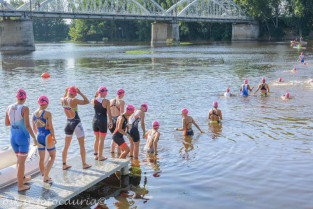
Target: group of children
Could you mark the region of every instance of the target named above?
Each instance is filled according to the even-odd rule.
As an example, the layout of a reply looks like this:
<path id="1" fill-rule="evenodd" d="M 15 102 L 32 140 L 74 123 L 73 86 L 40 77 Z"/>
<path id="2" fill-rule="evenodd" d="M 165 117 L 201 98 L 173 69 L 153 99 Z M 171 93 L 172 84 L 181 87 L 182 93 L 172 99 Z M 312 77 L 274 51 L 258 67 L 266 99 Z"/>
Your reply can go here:
<path id="1" fill-rule="evenodd" d="M 156 120 L 152 124 L 152 128 L 146 132 L 144 118 L 148 108 L 147 104 L 142 104 L 137 111 L 132 105 L 127 105 L 124 112 L 124 106 L 125 102 L 122 99 L 125 93 L 123 89 L 117 90 L 117 98 L 110 100 L 105 99 L 107 92 L 106 87 L 100 87 L 91 102 L 95 112 L 92 125 L 95 137 L 94 146 L 94 156 L 95 160 L 103 161 L 108 158 L 103 156 L 104 141 L 108 127 L 112 135 L 111 152 L 115 152 L 115 143 L 119 146 L 118 150 L 119 158 L 126 158 L 129 152 L 131 157 L 138 158 L 140 135 L 138 128 L 140 122 L 143 132 L 143 138 L 147 140 L 144 149 L 149 154 L 157 155 L 157 145 L 160 135 L 158 130 L 160 125 Z M 28 154 L 30 143 L 30 135 L 33 139 L 34 143 L 37 147 L 39 155 L 39 168 L 44 182 L 52 181 L 49 174 L 55 160 L 56 154 L 56 150 L 55 145 L 57 142 L 55 138 L 51 112 L 47 111 L 49 100 L 46 96 L 40 96 L 37 101 L 38 105 L 38 109 L 33 113 L 32 120 L 32 127 L 29 118 L 29 108 L 24 105 L 26 98 L 26 93 L 23 89 L 19 89 L 16 94 L 16 102 L 8 107 L 6 111 L 5 121 L 5 125 L 10 127 L 10 142 L 13 150 L 17 157 L 17 169 L 18 191 L 28 190 L 31 187 L 25 184 L 32 176 L 24 176 L 25 166 L 25 162 Z M 78 139 L 82 164 L 82 168 L 85 169 L 92 167 L 86 161 L 86 153 L 84 143 L 85 134 L 78 112 L 78 105 L 85 105 L 90 103 L 87 97 L 77 88 L 73 86 L 66 89 L 64 96 L 59 100 L 62 106 L 67 120 L 65 128 L 65 140 L 62 152 L 63 170 L 69 169 L 71 166 L 66 163 L 67 154 L 72 138 L 74 133 Z M 49 154 L 49 161 L 45 167 L 45 149 Z M 124 134 L 129 139 L 130 145 L 130 149 L 123 138 Z M 76 99 L 77 94 L 81 95 L 82 99 Z"/>

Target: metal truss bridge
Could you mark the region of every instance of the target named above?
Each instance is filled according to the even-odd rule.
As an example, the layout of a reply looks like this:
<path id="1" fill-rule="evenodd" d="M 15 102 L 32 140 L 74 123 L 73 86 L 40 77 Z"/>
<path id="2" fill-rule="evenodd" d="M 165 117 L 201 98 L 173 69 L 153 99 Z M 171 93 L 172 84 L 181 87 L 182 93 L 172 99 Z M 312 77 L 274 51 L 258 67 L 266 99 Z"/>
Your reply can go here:
<path id="1" fill-rule="evenodd" d="M 93 19 L 116 20 L 137 20 L 160 21 L 170 21 L 175 22 L 179 21 L 200 22 L 236 23 L 249 23 L 253 21 L 253 18 L 249 17 L 231 0 L 178 0 L 172 4 L 172 6 L 167 9 L 164 8 L 154 0 L 30 0 L 18 7 L 15 7 L 4 0 L 0 0 L 0 16 L 5 17 L 18 17 L 22 19 L 35 18 L 52 18 L 75 19 Z"/>

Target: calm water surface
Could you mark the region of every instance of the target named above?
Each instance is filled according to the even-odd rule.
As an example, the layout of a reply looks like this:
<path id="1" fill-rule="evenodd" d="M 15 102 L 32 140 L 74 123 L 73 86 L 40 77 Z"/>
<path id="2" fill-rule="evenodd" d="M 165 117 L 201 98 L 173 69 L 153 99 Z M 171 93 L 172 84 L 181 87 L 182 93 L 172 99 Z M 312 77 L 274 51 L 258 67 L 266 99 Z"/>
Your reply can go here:
<path id="1" fill-rule="evenodd" d="M 108 88 L 108 99 L 114 98 L 116 89 L 121 88 L 126 90 L 125 101 L 138 107 L 144 101 L 150 106 L 145 120 L 149 129 L 153 120 L 159 120 L 160 126 L 159 154 L 156 160 L 150 159 L 141 153 L 139 162 L 133 162 L 133 171 L 137 176 L 127 198 L 117 195 L 106 200 L 105 205 L 110 208 L 278 208 L 313 208 L 313 179 L 312 100 L 313 86 L 308 82 L 313 76 L 312 46 L 307 48 L 306 53 L 308 65 L 302 66 L 296 63 L 299 52 L 284 43 L 218 43 L 206 45 L 193 45 L 152 49 L 147 46 L 125 46 L 81 45 L 67 44 L 36 44 L 37 51 L 24 55 L 2 55 L 0 75 L 2 124 L 0 128 L 0 146 L 6 146 L 9 141 L 9 128 L 4 127 L 4 115 L 7 106 L 15 101 L 15 93 L 18 88 L 27 90 L 28 98 L 26 103 L 32 112 L 37 108 L 36 101 L 41 94 L 47 95 L 50 100 L 49 110 L 53 113 L 53 120 L 58 142 L 57 147 L 58 153 L 57 164 L 61 164 L 61 151 L 63 144 L 63 133 L 65 118 L 59 100 L 67 86 L 76 85 L 90 100 L 98 87 L 104 85 Z M 227 99 L 220 96 L 228 86 L 237 95 L 240 84 L 247 77 L 251 86 L 256 86 L 264 75 L 273 93 L 268 97 L 251 96 L 245 99 L 239 96 Z M 191 115 L 206 133 L 199 135 L 195 135 L 193 139 L 183 139 L 180 132 L 175 132 L 172 128 L 181 126 L 180 108 L 188 108 Z M 86 149 L 91 153 L 93 144 L 92 120 L 93 112 L 91 105 L 79 106 L 79 112 L 86 134 Z M 214 100 L 218 101 L 224 119 L 221 127 L 208 127 L 207 115 Z M 68 157 L 79 154 L 77 139 L 73 140 Z M 100 198 L 104 189 L 100 189 L 95 192 L 86 195 L 90 198 Z M 105 154 L 109 157 L 109 146 L 112 135 L 108 135 L 105 142 Z M 282 101 L 279 96 L 288 91 L 293 98 L 289 101 Z M 51 74 L 51 79 L 41 80 L 40 75 L 46 71 Z M 131 50 L 149 51 L 142 54 L 124 53 Z M 280 84 L 276 83 L 277 77 L 282 77 L 284 82 Z M 294 66 L 299 70 L 295 73 L 289 72 Z M 146 141 L 141 140 L 141 149 Z M 225 64 L 220 64 L 223 57 Z"/>

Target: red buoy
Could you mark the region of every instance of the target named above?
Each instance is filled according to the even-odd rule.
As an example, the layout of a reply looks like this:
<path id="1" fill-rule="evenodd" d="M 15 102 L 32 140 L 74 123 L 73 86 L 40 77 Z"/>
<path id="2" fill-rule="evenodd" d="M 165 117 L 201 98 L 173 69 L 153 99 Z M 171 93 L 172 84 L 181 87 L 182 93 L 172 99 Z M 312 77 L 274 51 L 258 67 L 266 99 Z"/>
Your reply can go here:
<path id="1" fill-rule="evenodd" d="M 44 78 L 49 78 L 50 76 L 50 74 L 46 72 L 42 74 L 41 77 Z"/>

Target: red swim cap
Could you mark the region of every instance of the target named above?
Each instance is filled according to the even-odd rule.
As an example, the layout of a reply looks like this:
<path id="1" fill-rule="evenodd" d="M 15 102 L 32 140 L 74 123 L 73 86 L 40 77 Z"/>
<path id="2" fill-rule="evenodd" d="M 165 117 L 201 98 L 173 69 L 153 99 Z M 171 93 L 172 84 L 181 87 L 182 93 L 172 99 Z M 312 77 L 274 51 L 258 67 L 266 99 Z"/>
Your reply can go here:
<path id="1" fill-rule="evenodd" d="M 16 94 L 16 98 L 20 100 L 22 100 L 26 98 L 26 93 L 23 89 L 19 89 Z"/>
<path id="2" fill-rule="evenodd" d="M 100 95 L 104 95 L 107 94 L 107 90 L 106 87 L 102 86 L 103 87 L 99 87 L 98 92 Z"/>
<path id="3" fill-rule="evenodd" d="M 76 87 L 75 86 L 71 86 L 70 88 L 69 86 L 68 93 L 71 94 L 76 95 L 77 94 Z"/>
<path id="4" fill-rule="evenodd" d="M 149 110 L 148 109 L 148 108 L 147 104 L 143 104 L 139 107 L 145 111 Z"/>
<path id="5" fill-rule="evenodd" d="M 39 97 L 37 101 L 38 104 L 41 105 L 45 105 L 49 104 L 49 99 L 45 96 L 43 95 Z"/>

